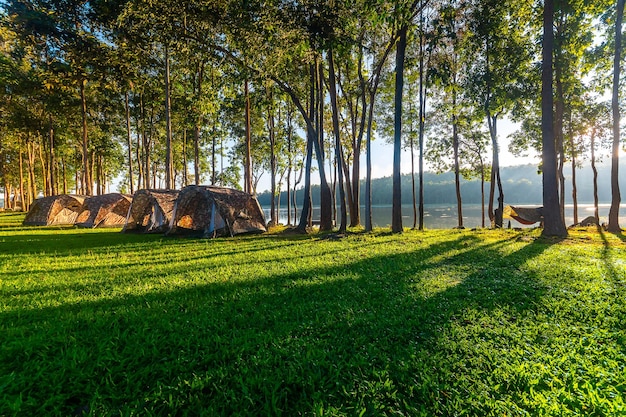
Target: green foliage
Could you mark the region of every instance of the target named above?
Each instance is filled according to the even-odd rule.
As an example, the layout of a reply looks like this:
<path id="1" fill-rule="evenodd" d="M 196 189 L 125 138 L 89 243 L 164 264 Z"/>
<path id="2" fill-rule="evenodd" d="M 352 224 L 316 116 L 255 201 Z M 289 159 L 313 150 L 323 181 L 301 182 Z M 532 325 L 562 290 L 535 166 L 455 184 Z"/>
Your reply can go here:
<path id="1" fill-rule="evenodd" d="M 352 233 L 341 239 L 326 239 L 322 236 L 292 236 L 270 235 L 206 241 L 120 234 L 116 231 L 63 228 L 27 228 L 19 226 L 23 214 L 0 214 L 0 332 L 0 415 L 396 415 L 619 415 L 626 412 L 624 304 L 626 254 L 620 237 L 585 229 L 571 231 L 569 240 L 558 242 L 539 239 L 537 231 L 407 231 L 401 235 Z"/>

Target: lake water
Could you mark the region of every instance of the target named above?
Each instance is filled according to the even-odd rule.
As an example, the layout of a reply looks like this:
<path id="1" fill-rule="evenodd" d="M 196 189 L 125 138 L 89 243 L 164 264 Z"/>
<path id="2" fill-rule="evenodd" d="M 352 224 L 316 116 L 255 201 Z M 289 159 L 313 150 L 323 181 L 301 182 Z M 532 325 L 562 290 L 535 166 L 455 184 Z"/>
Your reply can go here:
<path id="1" fill-rule="evenodd" d="M 453 228 L 458 225 L 456 207 L 448 205 L 425 205 L 425 216 L 424 221 L 426 229 L 446 229 Z M 481 206 L 474 204 L 463 205 L 463 223 L 466 228 L 481 227 Z M 375 227 L 389 227 L 391 223 L 391 205 L 372 206 L 372 219 Z M 403 205 L 403 226 L 412 228 L 413 222 L 413 210 L 412 205 Z M 579 221 L 593 214 L 593 204 L 578 204 L 578 213 Z M 599 204 L 600 222 L 608 222 L 609 203 Z M 569 204 L 565 208 L 567 226 L 573 224 L 573 205 Z M 622 205 L 620 209 L 620 222 L 621 227 L 626 227 L 626 205 Z M 287 209 L 281 209 L 279 215 L 281 223 L 287 224 Z M 521 224 L 514 220 L 510 220 L 511 227 L 535 227 Z M 313 214 L 314 219 L 319 219 L 319 207 L 314 207 Z M 264 207 L 265 216 L 269 221 L 269 207 Z M 4 200 L 0 196 L 0 207 L 4 207 Z M 505 218 L 503 226 L 507 227 L 509 220 Z M 365 215 L 365 209 L 361 206 L 361 216 Z M 486 217 L 485 224 L 489 228 L 489 221 Z M 537 207 L 537 205 L 525 205 L 531 207 Z M 362 217 L 362 225 L 365 219 Z"/>
<path id="2" fill-rule="evenodd" d="M 444 229 L 453 228 L 458 226 L 456 206 L 444 205 L 425 205 L 424 226 L 428 229 Z M 472 228 L 481 227 L 481 206 L 474 204 L 463 205 L 463 223 L 466 228 Z M 389 227 L 391 223 L 392 209 L 391 205 L 372 206 L 372 220 L 375 227 Z M 412 228 L 413 222 L 413 205 L 403 205 L 403 226 Z M 578 204 L 578 222 L 588 216 L 592 216 L 594 212 L 593 204 Z M 599 205 L 600 222 L 608 222 L 609 203 Z M 566 225 L 573 225 L 573 205 L 569 204 L 565 206 Z M 504 219 L 504 227 L 508 226 L 509 220 L 512 227 L 536 227 L 521 224 L 512 219 Z M 626 204 L 620 208 L 620 225 L 626 226 Z M 287 224 L 287 209 L 281 209 L 279 213 L 280 223 Z M 319 218 L 319 207 L 314 207 L 313 214 L 313 219 Z M 263 207 L 266 217 L 269 221 L 269 207 Z M 517 205 L 521 207 L 536 207 L 539 205 Z M 490 226 L 488 216 L 485 220 L 486 227 Z M 361 216 L 365 215 L 365 209 L 361 206 Z M 363 216 L 361 220 L 364 225 Z"/>

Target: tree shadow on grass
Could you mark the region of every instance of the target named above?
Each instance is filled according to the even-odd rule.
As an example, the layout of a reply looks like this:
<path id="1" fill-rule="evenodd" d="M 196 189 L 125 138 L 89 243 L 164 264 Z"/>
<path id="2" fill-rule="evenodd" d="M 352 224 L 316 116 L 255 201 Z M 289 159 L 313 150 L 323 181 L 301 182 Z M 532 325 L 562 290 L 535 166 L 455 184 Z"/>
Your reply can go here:
<path id="1" fill-rule="evenodd" d="M 506 346 L 508 336 L 474 323 L 496 313 L 508 322 L 524 315 L 539 302 L 545 289 L 523 265 L 549 247 L 542 243 L 520 244 L 520 250 L 507 252 L 512 242 L 502 241 L 489 245 L 466 233 L 455 239 L 386 256 L 370 256 L 344 265 L 307 269 L 251 280 L 209 284 L 98 301 L 69 303 L 39 310 L 0 313 L 0 322 L 8 337 L 1 344 L 0 376 L 0 414 L 70 414 L 89 410 L 91 414 L 218 415 L 291 415 L 300 414 L 377 415 L 396 413 L 415 414 L 447 414 L 464 393 L 455 393 L 455 381 L 462 377 L 463 360 L 487 362 L 494 351 L 464 357 L 461 345 L 489 337 Z M 471 329 L 457 347 L 443 346 L 466 327 Z M 472 415 L 490 411 L 486 404 L 475 404 Z M 453 364 L 445 359 L 451 349 L 460 349 Z"/>

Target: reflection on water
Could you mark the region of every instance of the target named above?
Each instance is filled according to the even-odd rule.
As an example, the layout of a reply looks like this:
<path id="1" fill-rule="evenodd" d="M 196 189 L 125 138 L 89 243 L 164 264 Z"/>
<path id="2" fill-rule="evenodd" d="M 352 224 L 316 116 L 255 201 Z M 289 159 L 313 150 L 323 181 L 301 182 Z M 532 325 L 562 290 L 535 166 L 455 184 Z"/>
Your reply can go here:
<path id="1" fill-rule="evenodd" d="M 425 205 L 424 225 L 428 229 L 444 229 L 458 226 L 456 206 L 444 205 Z M 467 228 L 481 227 L 481 206 L 476 204 L 463 205 L 463 225 Z M 392 209 L 391 205 L 372 206 L 372 220 L 375 227 L 390 227 L 392 215 Z M 413 205 L 403 205 L 403 226 L 408 227 L 413 227 Z M 578 204 L 578 221 L 593 215 L 594 209 L 593 204 Z M 610 204 L 599 204 L 600 222 L 608 222 L 608 215 Z M 573 205 L 569 204 L 565 208 L 565 219 L 568 226 L 573 224 Z M 513 227 L 536 227 L 521 224 L 512 219 L 504 219 L 504 226 L 508 228 L 508 222 Z M 620 210 L 620 225 L 626 225 L 626 207 L 622 206 Z M 281 209 L 279 214 L 281 224 L 287 224 L 287 209 Z M 313 214 L 313 219 L 319 219 L 319 207 L 314 207 Z M 364 224 L 365 209 L 361 206 L 361 223 Z M 266 217 L 269 221 L 269 207 L 263 207 Z M 485 224 L 488 228 L 490 224 L 487 214 L 485 214 Z M 537 207 L 537 205 L 518 205 L 520 206 Z"/>

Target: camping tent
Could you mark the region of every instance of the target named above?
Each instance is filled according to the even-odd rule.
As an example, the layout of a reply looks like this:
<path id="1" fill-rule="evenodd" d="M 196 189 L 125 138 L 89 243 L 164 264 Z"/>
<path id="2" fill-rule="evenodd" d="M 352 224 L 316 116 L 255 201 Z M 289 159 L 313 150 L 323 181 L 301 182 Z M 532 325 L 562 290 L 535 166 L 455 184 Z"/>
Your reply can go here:
<path id="1" fill-rule="evenodd" d="M 249 194 L 234 189 L 212 186 L 188 186 L 181 191 L 176 201 L 168 234 L 188 234 L 205 237 L 228 236 L 244 233 L 260 233 L 266 231 L 264 214 L 256 198 Z"/>
<path id="2" fill-rule="evenodd" d="M 504 210 L 504 218 L 511 218 L 523 224 L 527 225 L 531 225 L 543 221 L 542 207 L 522 207 L 506 206 Z"/>
<path id="3" fill-rule="evenodd" d="M 124 232 L 155 233 L 162 233 L 168 230 L 176 198 L 178 197 L 179 191 L 175 190 L 157 190 L 143 189 L 138 191 L 134 194 L 123 231 Z"/>
<path id="4" fill-rule="evenodd" d="M 75 225 L 82 227 L 94 228 L 99 227 L 122 227 L 126 221 L 127 216 L 131 201 L 131 197 L 118 193 L 110 193 L 87 198 L 83 204 L 83 208 L 76 219 Z"/>
<path id="5" fill-rule="evenodd" d="M 86 197 L 74 195 L 61 194 L 61 195 L 50 196 L 37 199 L 33 203 L 23 222 L 24 225 L 35 225 L 39 226 L 52 225 L 73 225 L 78 215 L 81 211 Z"/>

